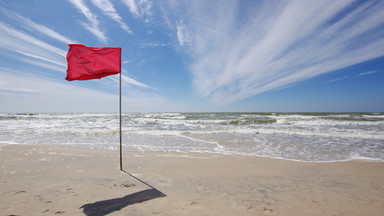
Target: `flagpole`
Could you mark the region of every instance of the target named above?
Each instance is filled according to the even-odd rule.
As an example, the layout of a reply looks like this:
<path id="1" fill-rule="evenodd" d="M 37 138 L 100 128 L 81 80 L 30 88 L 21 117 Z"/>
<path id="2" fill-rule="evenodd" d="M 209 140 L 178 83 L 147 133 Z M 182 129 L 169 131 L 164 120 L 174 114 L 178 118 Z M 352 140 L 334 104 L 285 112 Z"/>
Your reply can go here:
<path id="1" fill-rule="evenodd" d="M 120 128 L 120 134 L 119 132 L 120 136 L 120 170 L 123 170 L 122 165 L 122 120 L 121 105 L 122 107 L 121 102 L 121 72 L 120 70 L 119 81 L 119 116 L 120 122 L 119 120 Z"/>

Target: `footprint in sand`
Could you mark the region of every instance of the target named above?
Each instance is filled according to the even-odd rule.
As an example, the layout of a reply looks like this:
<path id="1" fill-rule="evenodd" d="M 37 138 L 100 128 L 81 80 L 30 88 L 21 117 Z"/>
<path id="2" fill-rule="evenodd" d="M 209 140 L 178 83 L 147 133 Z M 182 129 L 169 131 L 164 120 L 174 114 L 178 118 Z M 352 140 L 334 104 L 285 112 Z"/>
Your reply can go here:
<path id="1" fill-rule="evenodd" d="M 53 214 L 56 215 L 60 215 L 65 213 L 65 211 L 57 211 Z M 51 210 L 48 209 L 42 212 L 43 213 L 47 213 L 51 211 Z"/>
<path id="2" fill-rule="evenodd" d="M 273 213 L 274 211 L 274 210 L 269 208 L 265 208 L 262 210 L 266 213 Z"/>
<path id="3" fill-rule="evenodd" d="M 120 185 L 122 186 L 120 187 L 133 187 L 137 185 L 130 183 L 124 183 Z"/>
<path id="4" fill-rule="evenodd" d="M 189 205 L 189 207 L 191 207 L 195 209 L 200 209 L 203 207 L 196 201 L 192 201 Z"/>

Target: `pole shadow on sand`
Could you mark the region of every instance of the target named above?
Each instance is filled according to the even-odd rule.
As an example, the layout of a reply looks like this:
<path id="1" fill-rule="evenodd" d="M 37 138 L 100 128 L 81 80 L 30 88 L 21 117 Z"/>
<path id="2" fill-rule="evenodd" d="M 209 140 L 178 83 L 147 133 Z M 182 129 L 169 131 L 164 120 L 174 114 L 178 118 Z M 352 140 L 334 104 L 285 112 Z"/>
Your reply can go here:
<path id="1" fill-rule="evenodd" d="M 123 170 L 121 171 L 126 173 L 137 180 L 150 187 L 152 189 L 149 189 L 138 192 L 119 198 L 112 199 L 100 201 L 83 205 L 79 208 L 83 208 L 83 212 L 88 216 L 103 216 L 122 209 L 130 205 L 140 203 L 154 199 L 167 196 L 152 186 Z"/>

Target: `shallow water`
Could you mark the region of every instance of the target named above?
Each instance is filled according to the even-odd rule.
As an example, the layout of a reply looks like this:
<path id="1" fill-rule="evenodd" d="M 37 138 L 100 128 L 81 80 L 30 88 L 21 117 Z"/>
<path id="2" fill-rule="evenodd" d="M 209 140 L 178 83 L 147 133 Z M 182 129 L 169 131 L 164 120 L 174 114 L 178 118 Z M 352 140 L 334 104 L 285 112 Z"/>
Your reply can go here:
<path id="1" fill-rule="evenodd" d="M 333 161 L 366 160 L 384 161 L 384 113 L 379 113 L 126 113 L 122 115 L 123 135 L 123 148 L 128 151 L 161 152 L 200 152 L 249 156 L 259 156 L 301 161 Z M 9 144 L 57 144 L 80 148 L 86 148 L 112 150 L 117 150 L 119 145 L 119 114 L 102 113 L 96 114 L 91 113 L 71 114 L 42 114 L 0 114 L 0 143 Z"/>

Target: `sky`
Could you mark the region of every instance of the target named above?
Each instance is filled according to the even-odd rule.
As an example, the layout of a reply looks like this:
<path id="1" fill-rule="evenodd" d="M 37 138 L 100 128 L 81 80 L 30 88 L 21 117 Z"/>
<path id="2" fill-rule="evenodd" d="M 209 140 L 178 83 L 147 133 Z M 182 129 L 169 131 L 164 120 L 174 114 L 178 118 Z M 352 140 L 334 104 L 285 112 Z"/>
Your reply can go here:
<path id="1" fill-rule="evenodd" d="M 113 75 L 100 79 L 84 81 L 66 81 L 68 44 L 81 44 L 92 47 L 122 47 L 122 112 L 384 112 L 384 1 L 316 0 L 261 0 L 257 1 L 233 0 L 90 0 L 1 0 L 0 5 L 0 112 L 119 112 L 119 75 Z"/>

